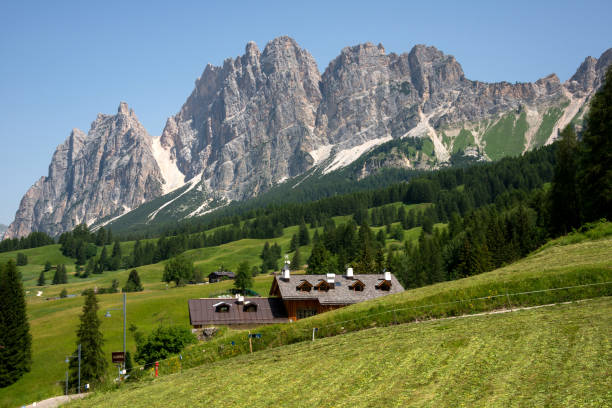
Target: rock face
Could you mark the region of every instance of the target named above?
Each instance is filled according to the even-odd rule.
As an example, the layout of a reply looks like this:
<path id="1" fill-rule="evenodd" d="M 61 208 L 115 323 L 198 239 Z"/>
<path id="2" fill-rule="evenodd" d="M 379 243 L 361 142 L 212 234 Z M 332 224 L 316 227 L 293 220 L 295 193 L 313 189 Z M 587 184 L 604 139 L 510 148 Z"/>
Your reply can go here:
<path id="1" fill-rule="evenodd" d="M 75 128 L 66 141 L 57 148 L 52 159 L 47 177 L 42 177 L 30 188 L 21 201 L 15 220 L 8 229 L 7 236 L 16 237 L 26 235 L 32 231 L 39 230 L 55 235 L 70 229 L 81 223 L 91 223 L 121 214 L 127 209 L 135 208 L 145 202 L 161 195 L 164 181 L 151 150 L 151 138 L 127 104 L 121 103 L 116 115 L 98 115 L 87 135 Z"/>
<path id="2" fill-rule="evenodd" d="M 313 57 L 288 37 L 280 37 L 269 43 L 261 54 L 255 43 L 249 43 L 243 56 L 226 60 L 222 67 L 207 66 L 190 97 L 177 115 L 169 119 L 161 137 L 162 146 L 170 148 L 180 170 L 190 178 L 202 173 L 207 189 L 221 193 L 230 199 L 243 199 L 265 190 L 278 181 L 300 174 L 311 166 L 312 162 L 307 154 L 317 144 L 313 139 L 313 128 L 317 108 L 321 100 L 319 87 L 320 75 Z"/>
<path id="3" fill-rule="evenodd" d="M 417 45 L 410 52 L 401 54 L 387 53 L 382 45 L 365 44 L 344 48 L 321 75 L 312 56 L 289 37 L 280 37 L 268 43 L 262 53 L 254 43 L 247 44 L 244 55 L 228 59 L 220 67 L 208 65 L 195 84 L 195 89 L 177 114 L 169 119 L 160 138 L 151 139 L 126 105 L 122 104 L 116 116 L 99 115 L 87 136 L 76 129 L 56 151 L 47 177 L 40 178 L 24 197 L 7 236 L 21 236 L 37 229 L 57 234 L 83 222 L 101 224 L 125 211 L 182 186 L 187 186 L 168 197 L 163 206 L 144 217 L 150 223 L 160 216 L 178 219 L 202 214 L 230 200 L 241 200 L 255 196 L 275 185 L 315 167 L 326 173 L 344 167 L 379 145 L 404 138 L 421 140 L 407 155 L 399 144 L 384 155 L 368 159 L 361 170 L 361 178 L 384 167 L 435 168 L 466 160 L 495 160 L 508 155 L 516 155 L 553 141 L 560 130 L 570 122 L 580 126 L 591 96 L 602 83 L 605 70 L 612 62 L 612 48 L 597 59 L 588 56 L 571 79 L 562 84 L 554 73 L 533 83 L 484 83 L 467 79 L 455 58 L 432 47 Z"/>

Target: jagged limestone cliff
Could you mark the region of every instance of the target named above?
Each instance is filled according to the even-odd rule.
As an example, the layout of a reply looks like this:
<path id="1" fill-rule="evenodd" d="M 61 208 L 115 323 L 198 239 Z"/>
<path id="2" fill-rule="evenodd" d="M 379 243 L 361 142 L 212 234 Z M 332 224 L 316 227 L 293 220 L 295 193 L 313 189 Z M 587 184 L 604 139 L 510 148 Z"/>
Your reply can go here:
<path id="1" fill-rule="evenodd" d="M 382 45 L 364 44 L 344 48 L 321 74 L 312 56 L 289 37 L 280 37 L 268 43 L 262 53 L 254 43 L 247 44 L 244 55 L 226 61 L 219 67 L 208 65 L 195 85 L 195 89 L 177 114 L 169 118 L 160 138 L 151 138 L 124 103 L 116 116 L 99 115 L 87 136 L 76 129 L 56 151 L 47 176 L 36 182 L 23 198 L 15 219 L 7 232 L 7 236 L 22 236 L 35 229 L 57 234 L 81 222 L 99 226 L 148 201 L 146 222 L 154 222 L 161 214 L 176 219 L 203 214 L 232 200 L 243 200 L 257 195 L 275 185 L 315 167 L 326 173 L 346 166 L 377 145 L 404 138 L 422 138 L 418 149 L 392 149 L 386 157 L 374 157 L 365 162 L 359 176 L 364 177 L 383 167 L 432 168 L 449 165 L 459 156 L 479 160 L 495 160 L 508 155 L 515 155 L 553 141 L 559 130 L 571 122 L 580 127 L 590 98 L 602 82 L 604 70 L 612 63 L 612 48 L 597 59 L 588 56 L 571 79 L 562 84 L 554 73 L 533 83 L 484 83 L 467 79 L 455 58 L 432 47 L 417 45 L 408 54 L 387 53 Z"/>

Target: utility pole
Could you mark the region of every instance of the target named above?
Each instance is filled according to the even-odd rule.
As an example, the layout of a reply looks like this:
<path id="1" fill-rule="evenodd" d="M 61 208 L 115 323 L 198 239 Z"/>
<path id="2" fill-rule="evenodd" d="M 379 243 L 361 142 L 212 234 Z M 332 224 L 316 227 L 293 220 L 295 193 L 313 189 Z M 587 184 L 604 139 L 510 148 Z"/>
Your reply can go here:
<path id="1" fill-rule="evenodd" d="M 126 360 L 125 362 L 126 356 L 126 294 L 124 291 L 123 296 L 123 353 L 124 357 L 123 368 L 124 370 L 126 366 Z"/>

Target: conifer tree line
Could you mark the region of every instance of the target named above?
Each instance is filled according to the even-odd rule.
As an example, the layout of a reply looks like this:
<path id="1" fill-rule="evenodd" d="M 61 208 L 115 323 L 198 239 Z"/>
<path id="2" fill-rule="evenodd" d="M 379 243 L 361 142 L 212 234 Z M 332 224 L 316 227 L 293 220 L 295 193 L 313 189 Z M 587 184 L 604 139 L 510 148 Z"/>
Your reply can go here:
<path id="1" fill-rule="evenodd" d="M 29 324 L 27 319 L 25 295 L 21 276 L 14 261 L 10 260 L 7 264 L 0 264 L 0 384 L 0 388 L 13 384 L 26 373 L 30 371 L 31 363 L 31 336 L 29 332 Z"/>
<path id="2" fill-rule="evenodd" d="M 222 219 L 225 224 L 211 232 L 193 232 L 194 228 L 207 228 L 211 225 L 190 228 L 180 231 L 176 230 L 162 235 L 156 240 L 137 240 L 131 256 L 123 257 L 119 263 L 120 267 L 132 268 L 172 258 L 187 250 L 218 245 L 246 238 L 274 238 L 282 235 L 283 228 L 293 225 L 300 225 L 300 230 L 290 245 L 291 253 L 297 245 L 308 245 L 307 223 L 313 228 L 321 226 L 332 216 L 353 215 L 358 225 L 365 221 L 370 225 L 388 225 L 400 221 L 404 230 L 422 225 L 430 233 L 435 222 L 447 222 L 450 214 L 456 212 L 462 216 L 475 208 L 494 202 L 503 193 L 518 190 L 529 190 L 550 181 L 552 177 L 555 157 L 554 147 L 544 147 L 518 158 L 507 158 L 495 163 L 476 165 L 469 168 L 444 170 L 415 179 L 409 184 L 403 183 L 382 189 L 329 198 L 315 202 L 302 204 L 290 204 L 253 211 L 242 215 Z M 395 202 L 414 203 L 434 203 L 423 211 L 407 211 L 402 207 L 387 205 Z M 403 230 L 397 226 L 391 232 L 396 239 L 403 239 Z M 86 271 L 97 269 L 87 266 Z M 95 274 L 107 269 L 99 268 Z M 367 208 L 385 206 L 381 208 Z"/>
<path id="3" fill-rule="evenodd" d="M 55 243 L 52 237 L 45 233 L 36 231 L 31 233 L 25 237 L 9 239 L 10 238 L 5 239 L 0 242 L 0 252 L 6 252 L 40 247 L 43 246 L 50 245 Z"/>

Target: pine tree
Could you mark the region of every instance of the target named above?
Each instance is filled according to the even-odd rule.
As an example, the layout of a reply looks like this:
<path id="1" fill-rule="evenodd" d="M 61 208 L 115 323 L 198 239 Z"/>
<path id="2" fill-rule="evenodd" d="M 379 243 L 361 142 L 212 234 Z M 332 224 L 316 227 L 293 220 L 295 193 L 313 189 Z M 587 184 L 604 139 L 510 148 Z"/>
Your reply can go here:
<path id="1" fill-rule="evenodd" d="M 99 266 L 100 265 L 99 269 L 102 271 L 105 270 L 109 270 L 109 263 L 107 250 L 106 246 L 104 246 L 101 253 L 98 262 Z"/>
<path id="2" fill-rule="evenodd" d="M 582 136 L 581 151 L 579 163 L 578 184 L 580 190 L 581 202 L 585 221 L 591 221 L 601 218 L 612 220 L 612 66 L 607 68 L 604 86 L 593 96 L 586 122 L 586 129 Z"/>
<path id="3" fill-rule="evenodd" d="M 0 346 L 0 388 L 7 386 L 15 382 L 25 373 L 31 370 L 31 336 L 29 332 L 29 324 L 27 318 L 25 296 L 22 284 L 22 278 L 14 262 L 10 260 L 7 264 L 0 266 Z"/>
<path id="4" fill-rule="evenodd" d="M 331 256 L 325 247 L 322 240 L 318 239 L 315 243 L 310 257 L 307 262 L 308 263 L 307 272 L 310 274 L 318 274 L 323 273 L 324 267 L 325 269 L 326 262 Z"/>
<path id="5" fill-rule="evenodd" d="M 44 272 L 46 272 L 50 270 L 51 270 L 52 266 L 51 262 L 50 261 L 46 261 L 44 268 Z"/>
<path id="6" fill-rule="evenodd" d="M 136 269 L 133 269 L 130 273 L 128 279 L 124 288 L 123 287 L 123 292 L 133 292 L 142 291 L 143 289 L 138 273 Z"/>
<path id="7" fill-rule="evenodd" d="M 378 273 L 382 273 L 385 268 L 385 258 L 383 250 L 383 247 L 379 247 L 376 252 L 375 259 L 375 271 Z"/>
<path id="8" fill-rule="evenodd" d="M 56 265 L 56 269 L 52 280 L 52 284 L 54 285 L 62 283 L 61 280 L 62 280 L 61 275 L 62 273 L 61 268 L 61 264 Z"/>
<path id="9" fill-rule="evenodd" d="M 253 280 L 248 261 L 244 261 L 239 265 L 234 282 L 234 286 L 242 293 L 246 293 L 246 290 L 251 288 L 253 284 Z"/>
<path id="10" fill-rule="evenodd" d="M 299 247 L 297 247 L 294 254 L 293 258 L 291 262 L 291 270 L 298 270 L 301 268 L 302 262 L 300 251 Z"/>
<path id="11" fill-rule="evenodd" d="M 45 273 L 46 272 L 42 271 L 41 272 L 38 279 L 37 286 L 44 286 L 46 282 L 45 277 Z"/>
<path id="12" fill-rule="evenodd" d="M 299 246 L 299 242 L 297 234 L 293 234 L 292 237 L 291 242 L 290 240 L 289 252 L 292 252 L 296 250 Z"/>
<path id="13" fill-rule="evenodd" d="M 115 241 L 112 252 L 112 258 L 117 258 L 115 257 L 121 258 L 122 254 L 121 246 L 119 241 Z"/>
<path id="14" fill-rule="evenodd" d="M 558 235 L 563 235 L 580 225 L 580 208 L 576 180 L 578 152 L 578 145 L 575 131 L 570 124 L 561 133 L 561 139 L 558 143 L 558 149 L 556 153 L 556 160 L 553 179 L 550 191 L 550 209 L 551 231 Z"/>
<path id="15" fill-rule="evenodd" d="M 309 245 L 310 243 L 310 235 L 307 227 L 303 219 L 302 221 L 299 228 L 299 245 L 302 246 Z"/>
<path id="16" fill-rule="evenodd" d="M 102 348 L 104 341 L 100 328 L 101 323 L 97 313 L 99 308 L 97 299 L 93 291 L 89 290 L 87 293 L 77 333 L 77 345 L 81 344 L 81 387 L 87 383 L 94 386 L 103 381 L 107 366 L 107 362 L 104 357 Z M 70 370 L 69 385 L 71 389 L 77 388 L 78 380 L 78 362 L 76 358 L 70 359 Z M 73 355 L 77 355 L 76 349 Z M 77 391 L 83 391 L 83 389 Z"/>
<path id="17" fill-rule="evenodd" d="M 56 272 L 55 272 L 52 284 L 64 284 L 68 282 L 66 265 L 62 264 L 58 264 L 56 268 Z"/>
<path id="18" fill-rule="evenodd" d="M 117 270 L 120 268 L 121 264 L 122 252 L 121 247 L 119 241 L 115 241 L 113 248 L 109 266 L 111 270 Z M 182 250 L 175 252 L 178 253 L 183 252 Z"/>

